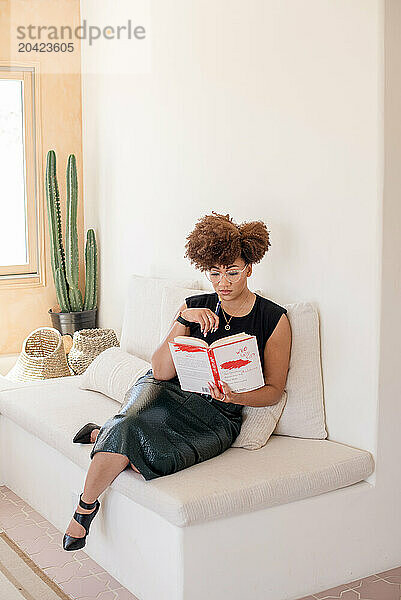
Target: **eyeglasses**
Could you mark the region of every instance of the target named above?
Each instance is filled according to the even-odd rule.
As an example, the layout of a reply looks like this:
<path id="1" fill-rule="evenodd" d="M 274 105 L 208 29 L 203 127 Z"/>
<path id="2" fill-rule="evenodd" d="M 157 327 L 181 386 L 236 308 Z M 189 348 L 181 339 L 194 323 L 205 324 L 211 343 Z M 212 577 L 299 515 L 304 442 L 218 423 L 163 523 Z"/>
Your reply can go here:
<path id="1" fill-rule="evenodd" d="M 235 283 L 239 281 L 243 272 L 247 267 L 247 263 L 242 270 L 236 269 L 229 269 L 225 274 L 215 270 L 206 271 L 206 276 L 208 280 L 214 284 L 218 284 L 221 280 L 224 275 L 230 283 Z"/>

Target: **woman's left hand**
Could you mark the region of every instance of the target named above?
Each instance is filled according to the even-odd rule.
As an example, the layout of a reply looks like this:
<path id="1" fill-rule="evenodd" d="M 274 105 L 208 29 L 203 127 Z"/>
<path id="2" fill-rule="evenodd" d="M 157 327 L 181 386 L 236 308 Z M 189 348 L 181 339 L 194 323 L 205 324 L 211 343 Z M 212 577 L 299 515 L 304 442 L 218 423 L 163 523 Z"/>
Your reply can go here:
<path id="1" fill-rule="evenodd" d="M 237 393 L 230 389 L 227 383 L 219 379 L 219 382 L 224 392 L 221 392 L 214 382 L 208 382 L 209 387 L 210 391 L 210 395 L 215 399 L 220 401 L 236 403 L 235 398 Z"/>

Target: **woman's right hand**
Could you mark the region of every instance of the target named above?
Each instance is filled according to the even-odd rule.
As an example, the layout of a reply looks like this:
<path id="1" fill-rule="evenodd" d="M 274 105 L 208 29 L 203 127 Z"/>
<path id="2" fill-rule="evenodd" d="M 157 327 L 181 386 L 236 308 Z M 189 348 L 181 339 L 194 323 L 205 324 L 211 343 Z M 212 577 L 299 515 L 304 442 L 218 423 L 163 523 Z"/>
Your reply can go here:
<path id="1" fill-rule="evenodd" d="M 181 312 L 183 318 L 191 322 L 199 323 L 201 331 L 205 336 L 209 330 L 212 332 L 216 331 L 219 325 L 219 317 L 213 311 L 208 308 L 187 308 Z"/>

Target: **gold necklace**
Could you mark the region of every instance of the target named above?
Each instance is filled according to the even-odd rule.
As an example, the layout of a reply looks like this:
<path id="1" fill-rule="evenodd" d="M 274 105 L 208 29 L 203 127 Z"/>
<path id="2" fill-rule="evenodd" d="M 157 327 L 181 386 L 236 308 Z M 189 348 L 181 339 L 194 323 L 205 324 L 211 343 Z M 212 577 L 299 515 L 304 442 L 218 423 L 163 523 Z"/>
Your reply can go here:
<path id="1" fill-rule="evenodd" d="M 230 326 L 229 324 L 234 315 L 231 315 L 228 321 L 224 310 L 222 306 L 222 304 L 220 304 L 223 314 L 224 318 L 226 322 L 225 328 L 226 330 L 230 330 Z M 240 313 L 241 311 L 247 300 L 247 297 L 245 301 L 243 304 L 242 304 L 239 310 Z"/>

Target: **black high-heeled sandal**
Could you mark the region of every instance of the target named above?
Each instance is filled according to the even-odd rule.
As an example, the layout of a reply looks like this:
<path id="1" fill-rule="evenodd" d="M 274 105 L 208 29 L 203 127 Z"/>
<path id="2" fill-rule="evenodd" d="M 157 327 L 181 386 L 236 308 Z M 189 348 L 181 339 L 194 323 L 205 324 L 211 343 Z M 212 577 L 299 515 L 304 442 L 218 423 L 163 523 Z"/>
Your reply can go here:
<path id="1" fill-rule="evenodd" d="M 64 534 L 63 541 L 63 546 L 64 550 L 71 551 L 79 550 L 85 546 L 91 523 L 98 511 L 101 503 L 97 500 L 93 503 L 88 504 L 82 500 L 82 492 L 79 498 L 79 506 L 87 510 L 94 509 L 91 513 L 87 513 L 85 514 L 75 511 L 73 518 L 85 528 L 86 532 L 85 536 L 79 538 Z"/>
<path id="2" fill-rule="evenodd" d="M 88 444 L 93 443 L 91 440 L 91 434 L 93 430 L 98 429 L 100 430 L 102 428 L 100 426 L 94 423 L 88 423 L 82 427 L 75 435 L 73 439 L 73 443 L 79 443 Z"/>

